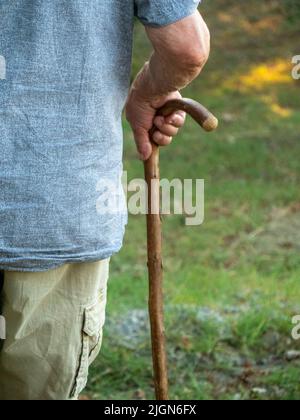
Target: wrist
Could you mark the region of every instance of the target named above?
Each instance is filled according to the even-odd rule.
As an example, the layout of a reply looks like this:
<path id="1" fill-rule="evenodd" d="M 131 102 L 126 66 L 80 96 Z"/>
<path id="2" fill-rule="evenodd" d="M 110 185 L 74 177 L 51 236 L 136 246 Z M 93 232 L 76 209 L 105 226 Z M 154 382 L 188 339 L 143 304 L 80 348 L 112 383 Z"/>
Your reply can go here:
<path id="1" fill-rule="evenodd" d="M 160 100 L 164 97 L 168 97 L 172 93 L 176 92 L 177 89 L 168 84 L 162 80 L 158 81 L 155 77 L 152 70 L 151 61 L 145 63 L 145 64 L 137 76 L 131 88 L 132 94 L 142 100 L 151 104 L 155 103 Z"/>

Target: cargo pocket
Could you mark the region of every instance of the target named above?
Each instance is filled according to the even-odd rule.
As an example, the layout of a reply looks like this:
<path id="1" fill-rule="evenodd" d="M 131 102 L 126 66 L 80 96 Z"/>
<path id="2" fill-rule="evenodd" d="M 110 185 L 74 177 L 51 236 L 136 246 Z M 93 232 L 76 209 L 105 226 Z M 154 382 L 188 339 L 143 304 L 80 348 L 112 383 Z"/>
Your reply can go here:
<path id="1" fill-rule="evenodd" d="M 102 341 L 102 333 L 105 320 L 105 296 L 101 296 L 100 301 L 84 310 L 82 333 L 82 347 L 78 369 L 74 385 L 71 394 L 71 398 L 77 397 L 83 390 L 86 386 L 88 378 L 89 366 L 96 358 L 100 352 Z"/>

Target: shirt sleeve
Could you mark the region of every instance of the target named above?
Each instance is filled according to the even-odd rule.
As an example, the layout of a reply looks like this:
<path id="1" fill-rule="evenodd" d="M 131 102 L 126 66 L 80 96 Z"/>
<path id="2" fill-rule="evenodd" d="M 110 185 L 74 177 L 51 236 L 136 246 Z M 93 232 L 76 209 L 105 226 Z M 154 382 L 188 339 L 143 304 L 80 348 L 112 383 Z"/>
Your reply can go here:
<path id="1" fill-rule="evenodd" d="M 166 26 L 170 24 L 174 23 L 186 17 L 191 15 L 195 12 L 201 1 L 202 0 L 135 0 L 135 15 L 144 25 L 148 26 L 157 27 Z"/>

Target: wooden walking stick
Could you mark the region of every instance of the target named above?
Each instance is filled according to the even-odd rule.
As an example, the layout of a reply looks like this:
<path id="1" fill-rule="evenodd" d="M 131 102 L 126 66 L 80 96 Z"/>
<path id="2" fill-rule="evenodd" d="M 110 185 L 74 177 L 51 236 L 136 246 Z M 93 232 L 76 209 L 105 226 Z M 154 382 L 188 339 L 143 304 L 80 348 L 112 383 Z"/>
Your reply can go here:
<path id="1" fill-rule="evenodd" d="M 163 284 L 162 247 L 162 237 L 160 207 L 160 185 L 159 150 L 158 145 L 153 142 L 153 151 L 151 156 L 145 163 L 145 177 L 148 187 L 147 237 L 148 255 L 149 287 L 149 308 L 152 342 L 152 352 L 154 373 L 155 391 L 157 400 L 168 400 L 168 383 L 167 362 L 164 327 L 163 302 Z M 212 131 L 216 129 L 218 125 L 218 121 L 208 110 L 198 103 L 189 99 L 179 99 L 170 101 L 158 111 L 158 115 L 167 116 L 178 110 L 184 111 L 188 114 L 206 131 Z M 151 138 L 155 130 L 154 127 L 150 133 Z"/>

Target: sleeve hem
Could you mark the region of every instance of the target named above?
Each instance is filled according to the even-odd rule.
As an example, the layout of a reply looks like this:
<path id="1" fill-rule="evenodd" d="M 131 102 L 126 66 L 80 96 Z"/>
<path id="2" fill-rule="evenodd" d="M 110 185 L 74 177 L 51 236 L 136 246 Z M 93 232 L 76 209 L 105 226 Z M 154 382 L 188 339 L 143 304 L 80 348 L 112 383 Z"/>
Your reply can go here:
<path id="1" fill-rule="evenodd" d="M 139 19 L 144 26 L 152 28 L 162 28 L 178 22 L 194 14 L 198 8 L 199 5 L 201 1 L 195 3 L 187 9 L 183 10 L 182 12 L 172 16 L 166 16 L 164 20 L 160 23 L 152 22 L 148 20 L 141 18 Z"/>

